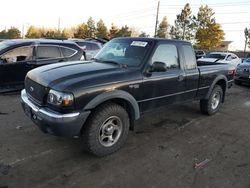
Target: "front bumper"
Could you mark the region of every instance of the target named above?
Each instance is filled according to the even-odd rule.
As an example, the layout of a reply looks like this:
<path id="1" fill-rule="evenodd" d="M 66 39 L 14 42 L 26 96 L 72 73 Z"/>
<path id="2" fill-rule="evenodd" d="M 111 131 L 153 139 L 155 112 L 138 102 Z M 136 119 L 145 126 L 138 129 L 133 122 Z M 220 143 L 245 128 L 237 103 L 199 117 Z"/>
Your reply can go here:
<path id="1" fill-rule="evenodd" d="M 43 132 L 53 134 L 59 136 L 64 136 L 69 137 L 78 136 L 81 132 L 82 127 L 90 113 L 90 111 L 77 112 L 65 114 L 60 113 L 53 111 L 48 108 L 42 107 L 40 107 L 34 104 L 28 97 L 25 89 L 23 89 L 21 93 L 21 102 L 23 109 L 25 113 Z"/>

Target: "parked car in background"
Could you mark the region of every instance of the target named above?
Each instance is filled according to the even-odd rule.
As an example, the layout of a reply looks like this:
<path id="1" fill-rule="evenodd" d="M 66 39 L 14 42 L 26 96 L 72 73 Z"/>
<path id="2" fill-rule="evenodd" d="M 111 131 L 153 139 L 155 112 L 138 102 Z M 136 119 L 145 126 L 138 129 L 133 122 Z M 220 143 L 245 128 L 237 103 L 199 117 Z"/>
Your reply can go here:
<path id="1" fill-rule="evenodd" d="M 61 62 L 79 60 L 81 59 L 83 52 L 81 48 L 78 45 L 71 41 L 52 40 L 42 39 L 18 39 L 14 40 L 7 40 L 0 42 L 0 92 L 4 92 L 21 89 L 23 88 L 24 80 L 27 72 L 34 68 L 44 65 Z"/>
<path id="2" fill-rule="evenodd" d="M 250 83 L 250 58 L 248 58 L 244 60 L 244 62 L 237 66 L 235 78 L 235 84 L 239 85 L 244 82 L 246 83 Z"/>
<path id="3" fill-rule="evenodd" d="M 246 59 L 250 58 L 250 53 L 249 53 L 243 58 L 241 58 L 242 62 L 243 63 Z"/>
<path id="4" fill-rule="evenodd" d="M 85 59 L 87 60 L 91 60 L 100 50 L 103 46 L 103 44 L 99 42 L 87 40 L 81 39 L 74 39 L 72 40 L 76 43 L 84 50 L 85 54 Z"/>
<path id="5" fill-rule="evenodd" d="M 195 53 L 196 59 L 202 58 L 206 56 L 206 55 L 205 51 L 201 50 L 195 50 Z"/>
<path id="6" fill-rule="evenodd" d="M 242 63 L 241 62 L 241 59 L 236 55 L 232 53 L 224 52 L 211 52 L 208 54 L 203 58 L 197 60 L 199 61 L 213 63 L 226 63 L 231 64 L 236 68 L 238 64 Z"/>

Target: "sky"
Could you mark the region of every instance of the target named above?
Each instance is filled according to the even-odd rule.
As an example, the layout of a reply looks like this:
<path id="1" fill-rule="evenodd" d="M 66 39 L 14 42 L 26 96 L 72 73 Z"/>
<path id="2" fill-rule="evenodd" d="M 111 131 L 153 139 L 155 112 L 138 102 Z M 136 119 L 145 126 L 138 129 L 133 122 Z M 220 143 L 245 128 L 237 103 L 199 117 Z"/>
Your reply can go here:
<path id="1" fill-rule="evenodd" d="M 120 27 L 124 25 L 135 28 L 140 31 L 144 31 L 152 36 L 154 34 L 154 30 L 156 15 L 156 9 L 158 0 L 107 0 L 103 1 L 99 0 L 45 0 L 9 0 L 7 1 L 1 1 L 1 13 L 2 17 L 0 23 L 0 30 L 14 26 L 18 27 L 22 32 L 23 28 L 25 32 L 30 25 L 45 27 L 57 28 L 59 17 L 60 19 L 60 28 L 71 27 L 87 21 L 87 20 L 91 15 L 95 21 L 97 21 L 102 18 L 109 29 L 112 23 Z M 169 24 L 173 25 L 176 18 L 176 14 L 180 13 L 186 3 L 190 4 L 193 14 L 197 15 L 198 10 L 201 5 L 207 5 L 213 9 L 217 23 L 220 23 L 225 33 L 225 40 L 234 41 L 233 45 L 239 50 L 243 50 L 244 46 L 244 31 L 245 27 L 250 28 L 250 0 L 192 0 L 188 1 L 178 0 L 160 0 L 159 21 L 161 21 L 164 16 L 167 16 Z"/>

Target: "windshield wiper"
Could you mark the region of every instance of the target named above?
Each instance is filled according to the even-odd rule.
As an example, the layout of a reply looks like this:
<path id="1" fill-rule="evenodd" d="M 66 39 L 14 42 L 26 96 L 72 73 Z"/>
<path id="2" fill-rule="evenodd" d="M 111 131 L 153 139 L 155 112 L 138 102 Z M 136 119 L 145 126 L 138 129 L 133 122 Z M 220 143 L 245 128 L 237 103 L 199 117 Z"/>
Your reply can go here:
<path id="1" fill-rule="evenodd" d="M 105 63 L 114 64 L 119 66 L 123 68 L 127 68 L 127 65 L 125 64 L 121 64 L 115 61 L 111 60 L 105 60 L 94 58 L 90 59 L 93 60 L 97 62 Z"/>

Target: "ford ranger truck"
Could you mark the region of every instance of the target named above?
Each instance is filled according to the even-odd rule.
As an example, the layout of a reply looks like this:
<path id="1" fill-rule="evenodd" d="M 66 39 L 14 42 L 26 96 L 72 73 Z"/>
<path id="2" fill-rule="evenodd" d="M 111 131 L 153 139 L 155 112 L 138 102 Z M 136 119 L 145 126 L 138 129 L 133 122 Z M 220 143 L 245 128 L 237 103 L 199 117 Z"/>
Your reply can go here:
<path id="1" fill-rule="evenodd" d="M 113 153 L 123 146 L 130 130 L 133 130 L 135 120 L 139 119 L 141 115 L 160 107 L 188 101 L 200 101 L 200 108 L 202 113 L 209 115 L 215 114 L 220 108 L 225 99 L 226 90 L 231 87 L 235 72 L 234 67 L 228 64 L 209 64 L 200 62 L 197 64 L 193 47 L 190 43 L 185 41 L 150 38 L 116 38 L 107 43 L 101 51 L 90 61 L 79 61 L 48 65 L 32 70 L 26 75 L 25 86 L 21 93 L 22 106 L 26 115 L 44 132 L 60 136 L 74 137 L 75 136 L 82 137 L 84 145 L 88 151 L 98 156 L 104 156 Z"/>

